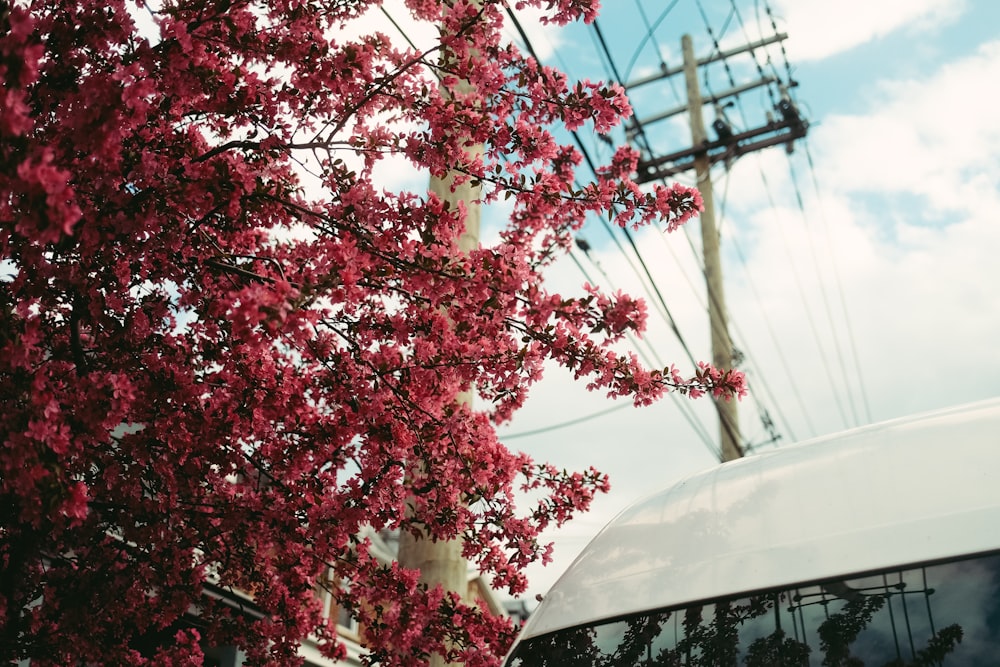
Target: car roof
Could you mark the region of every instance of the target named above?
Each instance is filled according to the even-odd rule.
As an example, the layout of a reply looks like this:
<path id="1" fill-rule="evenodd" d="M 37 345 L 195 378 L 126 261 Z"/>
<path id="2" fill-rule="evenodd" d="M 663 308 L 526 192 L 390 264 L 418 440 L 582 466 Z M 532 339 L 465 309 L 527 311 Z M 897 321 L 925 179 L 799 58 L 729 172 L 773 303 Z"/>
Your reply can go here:
<path id="1" fill-rule="evenodd" d="M 767 589 L 1000 549 L 1000 399 L 865 427 L 723 464 L 689 478 L 629 507 L 605 527 L 559 579 L 524 626 L 522 639 L 642 611 L 672 607 Z"/>

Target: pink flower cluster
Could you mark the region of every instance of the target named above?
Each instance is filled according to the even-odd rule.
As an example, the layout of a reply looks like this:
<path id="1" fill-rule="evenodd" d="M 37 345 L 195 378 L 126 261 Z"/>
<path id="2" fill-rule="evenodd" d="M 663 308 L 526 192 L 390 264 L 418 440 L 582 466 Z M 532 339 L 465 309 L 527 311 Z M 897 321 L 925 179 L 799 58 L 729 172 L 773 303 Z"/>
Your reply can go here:
<path id="1" fill-rule="evenodd" d="M 645 305 L 623 294 L 558 295 L 546 288 L 543 269 L 565 250 L 588 215 L 613 215 L 617 224 L 677 227 L 702 206 L 696 191 L 679 186 L 641 189 L 630 179 L 637 156 L 623 148 L 594 179 L 576 173 L 580 154 L 558 141 L 552 127 L 589 127 L 604 133 L 631 110 L 621 88 L 567 78 L 527 57 L 500 37 L 505 5 L 501 0 L 407 0 L 415 17 L 441 25 L 441 43 L 428 52 L 393 47 L 386 36 L 356 29 L 373 2 L 172 0 L 140 6 L 120 0 L 25 0 L 0 6 L 0 510 L 2 658 L 33 664 L 200 664 L 205 646 L 239 645 L 251 664 L 296 665 L 302 638 L 316 636 L 327 656 L 344 651 L 315 594 L 331 582 L 336 602 L 362 619 L 362 642 L 381 665 L 419 665 L 435 652 L 471 665 L 496 665 L 513 635 L 509 622 L 418 582 L 414 572 L 374 559 L 362 530 L 417 531 L 437 539 L 463 538 L 466 558 L 513 593 L 525 590 L 524 566 L 551 554 L 539 532 L 584 510 L 609 481 L 598 471 L 573 472 L 534 462 L 499 442 L 494 427 L 517 411 L 546 363 L 555 360 L 594 389 L 645 404 L 669 390 L 729 397 L 745 393 L 743 374 L 703 366 L 687 380 L 675 369 L 651 370 L 611 347 L 645 322 Z M 509 200 L 512 216 L 494 248 L 459 251 L 467 210 L 425 190 L 388 192 L 375 176 L 391 159 L 405 160 L 456 185 L 479 187 L 483 201 Z M 523 0 L 558 23 L 596 15 L 596 0 Z M 154 12 L 157 36 L 139 29 L 132 12 Z M 455 400 L 460 391 L 476 394 L 475 410 Z M 520 507 L 513 499 L 523 486 L 535 500 Z M 195 608 L 199 629 L 180 630 Z"/>

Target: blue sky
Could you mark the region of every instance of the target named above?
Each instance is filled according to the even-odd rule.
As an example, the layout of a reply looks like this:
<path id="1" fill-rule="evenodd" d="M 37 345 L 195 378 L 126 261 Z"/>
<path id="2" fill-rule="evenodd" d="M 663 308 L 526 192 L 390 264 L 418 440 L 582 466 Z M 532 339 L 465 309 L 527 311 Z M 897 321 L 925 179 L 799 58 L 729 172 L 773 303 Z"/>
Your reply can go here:
<path id="1" fill-rule="evenodd" d="M 771 0 L 779 29 L 790 34 L 785 46 L 798 85 L 793 95 L 811 124 L 809 135 L 790 157 L 779 147 L 740 158 L 727 174 L 720 166 L 712 171 L 720 219 L 727 299 L 737 345 L 749 357 L 744 366 L 760 401 L 744 400 L 740 420 L 745 438 L 761 450 L 867 423 L 1000 394 L 1000 297 L 995 286 L 1000 283 L 1000 133 L 992 103 L 1000 76 L 1000 5 L 986 0 L 847 0 L 836 3 L 807 0 Z M 613 491 L 596 503 L 593 512 L 549 536 L 556 541 L 555 564 L 532 572 L 532 594 L 544 591 L 599 528 L 628 503 L 714 462 L 710 449 L 670 399 L 647 409 L 624 408 L 562 428 L 549 427 L 603 413 L 617 404 L 574 385 L 561 371 L 552 370 L 505 433 L 509 445 L 570 468 L 594 465 L 611 474 Z M 685 236 L 647 229 L 635 238 L 685 339 L 698 358 L 709 359 L 704 289 L 694 255 Z M 580 78 L 604 78 L 606 67 L 587 27 L 575 25 L 556 33 L 523 18 L 533 43 L 549 62 Z M 645 295 L 639 278 L 596 220 L 582 230 L 600 267 L 578 254 L 589 275 L 607 287 Z M 695 0 L 680 0 L 654 35 L 668 66 L 680 64 L 680 34 L 691 33 L 699 58 L 713 49 Z M 617 65 L 623 70 L 645 31 L 633 0 L 607 0 L 599 22 Z M 710 24 L 725 49 L 746 41 L 735 14 L 725 35 L 719 36 L 734 4 L 720 0 L 701 0 Z M 652 314 L 647 339 L 661 359 L 686 367 L 683 353 L 664 321 Z M 639 117 L 679 104 L 670 85 L 652 83 L 633 98 Z M 685 117 L 656 125 L 658 153 L 687 148 Z M 554 267 L 551 279 L 555 287 L 574 293 L 585 278 L 569 260 Z M 741 96 L 747 127 L 759 122 L 769 99 L 759 90 Z M 639 55 L 633 77 L 654 70 L 659 60 L 651 44 Z M 710 404 L 691 402 L 697 421 L 716 439 Z M 750 35 L 756 30 L 755 0 L 735 0 Z M 730 61 L 737 83 L 757 76 L 751 60 Z M 770 445 L 759 414 L 762 407 L 775 422 L 782 440 Z M 640 0 L 652 22 L 671 2 Z M 719 66 L 710 81 L 715 91 L 729 86 Z M 596 156 L 607 156 L 609 149 L 586 137 Z M 690 224 L 691 245 L 700 246 L 697 223 Z M 783 73 L 781 54 L 773 47 L 770 56 Z M 674 88 L 683 96 L 683 79 L 677 76 Z M 729 110 L 730 120 L 741 121 L 738 109 Z"/>

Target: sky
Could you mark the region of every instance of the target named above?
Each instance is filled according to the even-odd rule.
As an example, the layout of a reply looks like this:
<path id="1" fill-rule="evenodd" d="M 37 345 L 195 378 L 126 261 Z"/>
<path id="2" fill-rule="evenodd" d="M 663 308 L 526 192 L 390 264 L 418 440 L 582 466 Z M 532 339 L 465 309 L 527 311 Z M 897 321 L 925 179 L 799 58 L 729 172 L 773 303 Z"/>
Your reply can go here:
<path id="1" fill-rule="evenodd" d="M 1000 68 L 1000 5 L 989 0 L 771 1 L 777 29 L 787 34 L 784 57 L 777 45 L 756 54 L 763 71 L 786 77 L 785 57 L 798 84 L 790 93 L 811 127 L 790 156 L 781 146 L 738 158 L 728 171 L 720 164 L 712 170 L 728 309 L 734 339 L 754 391 L 740 406 L 741 434 L 753 453 L 869 423 L 1000 395 L 1000 262 L 1000 130 L 992 102 Z M 572 470 L 593 465 L 611 476 L 612 491 L 595 502 L 591 511 L 545 537 L 556 542 L 553 564 L 531 569 L 530 597 L 546 590 L 601 527 L 628 504 L 718 462 L 712 451 L 718 440 L 712 407 L 706 400 L 670 399 L 640 410 L 589 392 L 554 367 L 500 436 L 508 445 Z M 763 2 L 702 0 L 703 17 L 696 0 L 639 0 L 648 21 L 644 23 L 635 0 L 607 0 L 598 23 L 621 77 L 627 82 L 657 71 L 661 58 L 670 67 L 680 65 L 680 35 L 691 34 L 698 58 L 716 50 L 705 20 L 724 51 L 773 32 Z M 691 222 L 687 235 L 650 228 L 634 233 L 635 241 L 686 343 L 697 359 L 710 359 L 705 291 L 695 251 L 701 252 L 698 222 Z M 554 267 L 549 278 L 554 289 L 576 294 L 585 280 L 650 299 L 650 327 L 638 349 L 687 371 L 691 364 L 634 270 L 635 256 L 619 249 L 596 218 L 580 232 L 593 249 L 576 255 L 587 276 L 568 258 Z M 590 27 L 546 30 L 524 19 L 536 52 L 575 78 L 613 78 Z M 640 119 L 685 103 L 683 76 L 629 90 Z M 725 115 L 737 130 L 760 126 L 772 101 L 762 88 L 743 94 Z M 651 148 L 662 155 L 691 145 L 685 114 L 648 126 Z M 751 56 L 727 60 L 736 84 L 761 77 Z M 730 88 L 726 69 L 719 63 L 702 76 L 703 94 Z M 596 158 L 606 160 L 612 150 L 590 137 L 581 137 Z M 678 403 L 691 410 L 698 428 L 691 426 Z M 775 423 L 773 432 L 763 426 L 762 411 Z M 704 108 L 706 125 L 715 120 L 712 107 Z M 662 19 L 649 40 L 645 26 Z M 679 174 L 678 181 L 692 184 L 692 174 Z"/>
<path id="2" fill-rule="evenodd" d="M 984 0 L 606 0 L 597 23 L 615 66 L 612 70 L 592 28 L 581 24 L 559 29 L 538 23 L 535 14 L 520 12 L 520 21 L 539 57 L 577 79 L 631 81 L 681 63 L 681 34 L 691 34 L 698 58 L 773 34 L 772 19 L 786 41 L 708 66 L 701 73 L 702 96 L 770 75 L 797 82 L 788 91 L 810 129 L 790 153 L 779 145 L 712 168 L 729 325 L 752 391 L 740 404 L 740 435 L 751 454 L 867 424 L 1000 395 L 1000 133 L 992 96 L 1000 75 L 1000 3 Z M 546 591 L 602 526 L 632 502 L 718 463 L 718 428 L 710 401 L 671 396 L 645 409 L 589 392 L 560 368 L 551 368 L 511 423 L 499 427 L 501 441 L 559 467 L 577 471 L 592 466 L 610 475 L 612 491 L 596 500 L 590 512 L 543 536 L 556 544 L 552 564 L 530 568 L 529 599 Z M 711 359 L 698 221 L 671 235 L 654 226 L 632 233 L 663 305 L 621 233 L 614 238 L 596 217 L 579 234 L 592 249 L 557 262 L 546 277 L 552 291 L 579 295 L 585 282 L 647 298 L 650 324 L 641 341 L 629 346 L 658 366 L 674 363 L 686 374 L 694 368 L 661 312 L 664 304 L 695 360 Z M 628 90 L 636 115 L 641 119 L 685 104 L 683 76 Z M 740 95 L 723 113 L 736 131 L 762 126 L 780 91 L 762 86 Z M 645 126 L 649 150 L 660 155 L 689 148 L 690 134 L 686 113 Z M 392 187 L 425 188 L 426 177 L 387 161 L 382 175 Z M 434 32 L 405 23 L 406 11 L 397 0 L 382 5 L 416 42 Z M 507 211 L 499 206 L 484 212 L 483 243 L 493 241 Z M 607 162 L 614 148 L 583 132 L 579 139 L 598 163 Z M 702 113 L 709 128 L 716 114 L 709 104 Z M 627 141 L 623 128 L 611 135 L 617 146 Z M 676 180 L 693 185 L 693 174 L 681 173 Z"/>

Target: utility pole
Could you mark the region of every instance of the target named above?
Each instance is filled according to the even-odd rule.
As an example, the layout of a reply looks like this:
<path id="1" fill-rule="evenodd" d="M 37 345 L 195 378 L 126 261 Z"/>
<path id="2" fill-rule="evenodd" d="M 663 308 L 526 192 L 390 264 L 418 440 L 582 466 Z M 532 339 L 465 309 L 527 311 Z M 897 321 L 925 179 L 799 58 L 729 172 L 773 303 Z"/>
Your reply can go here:
<path id="1" fill-rule="evenodd" d="M 461 538 L 450 540 L 432 540 L 425 534 L 417 536 L 405 530 L 400 535 L 397 560 L 403 568 L 420 570 L 420 581 L 432 589 L 440 584 L 445 593 L 454 592 L 467 602 L 468 594 L 468 564 L 462 555 L 463 542 Z M 466 254 L 479 247 L 481 212 L 481 186 L 468 179 L 455 186 L 456 174 L 452 172 L 441 178 L 434 176 L 430 178 L 430 191 L 448 204 L 449 209 L 456 210 L 460 202 L 464 203 L 466 214 L 464 230 L 456 241 L 458 250 Z M 473 86 L 466 80 L 459 80 L 452 90 L 442 89 L 443 94 L 449 96 L 456 94 L 464 95 L 473 92 Z M 470 159 L 483 155 L 484 147 L 481 143 L 466 147 L 466 153 Z M 471 405 L 473 398 L 471 391 L 464 391 L 454 397 L 458 404 Z M 429 667 L 444 667 L 448 664 L 443 656 L 435 654 L 430 656 Z M 447 64 L 447 54 L 441 58 Z"/>
<path id="2" fill-rule="evenodd" d="M 694 156 L 694 168 L 697 187 L 701 195 L 704 207 L 700 217 L 704 269 L 707 288 L 713 365 L 720 369 L 732 369 L 733 345 L 729 334 L 723 287 L 721 263 L 719 253 L 719 235 L 715 221 L 714 198 L 710 171 L 711 162 L 707 153 L 699 153 Z M 703 145 L 707 140 L 702 111 L 702 101 L 698 79 L 698 65 L 694 53 L 692 38 L 686 33 L 682 38 L 682 47 L 692 145 L 697 146 Z M 721 458 L 723 462 L 739 458 L 743 455 L 740 441 L 737 402 L 717 397 L 715 400 L 720 421 Z"/>
<path id="3" fill-rule="evenodd" d="M 686 85 L 686 104 L 650 117 L 634 120 L 628 131 L 629 138 L 644 133 L 643 126 L 685 112 L 689 115 L 691 134 L 691 148 L 639 161 L 636 182 L 643 183 L 661 179 L 683 171 L 694 170 L 697 187 L 703 199 L 704 208 L 700 218 L 703 252 L 703 262 L 707 288 L 713 365 L 720 369 L 733 368 L 734 349 L 728 328 L 719 246 L 719 233 L 716 225 L 713 193 L 710 169 L 718 161 L 729 162 L 744 154 L 783 143 L 790 152 L 794 140 L 805 136 L 808 125 L 801 117 L 782 85 L 782 100 L 776 105 L 777 117 L 769 113 L 765 125 L 735 134 L 723 117 L 717 116 L 714 126 L 718 137 L 711 141 L 706 133 L 702 108 L 706 102 L 716 105 L 717 114 L 721 114 L 720 101 L 760 86 L 776 83 L 775 78 L 764 76 L 756 81 L 743 84 L 713 95 L 707 99 L 702 97 L 698 79 L 699 67 L 786 39 L 788 35 L 780 34 L 699 60 L 695 57 L 692 38 L 686 34 L 682 37 L 683 67 L 678 69 L 663 68 L 662 73 L 627 84 L 628 89 L 684 73 Z M 743 456 L 736 402 L 717 398 L 715 402 L 719 418 L 721 461 L 726 462 Z"/>
<path id="4" fill-rule="evenodd" d="M 456 592 L 463 600 L 468 598 L 468 565 L 462 554 L 463 542 L 460 537 L 452 540 L 432 540 L 426 535 L 416 536 L 404 529 L 400 534 L 397 558 L 400 565 L 406 568 L 420 570 L 419 580 L 430 588 L 440 585 L 445 592 Z M 466 254 L 479 245 L 480 209 L 480 186 L 473 187 L 469 181 L 457 186 L 452 192 L 453 175 L 443 178 L 431 177 L 430 189 L 454 210 L 459 201 L 466 202 L 467 214 L 464 231 L 457 241 L 459 249 Z M 436 654 L 429 657 L 429 667 L 443 667 L 448 664 L 442 656 Z M 457 403 L 472 405 L 472 392 L 460 392 L 455 399 Z M 472 149 L 481 153 L 483 146 L 477 146 Z"/>
<path id="5" fill-rule="evenodd" d="M 420 570 L 420 581 L 432 588 L 440 584 L 445 592 L 457 592 L 461 597 L 466 598 L 468 583 L 468 565 L 462 554 L 462 540 L 434 541 L 424 536 L 416 537 L 407 531 L 401 531 L 397 559 L 402 567 Z M 480 199 L 481 186 L 473 186 L 469 180 L 455 187 L 453 174 L 443 179 L 431 176 L 430 190 L 443 200 L 454 210 L 459 202 L 465 202 L 467 213 L 464 231 L 457 241 L 459 250 L 465 254 L 478 247 L 481 214 Z M 472 392 L 462 392 L 455 397 L 457 403 L 472 405 Z M 436 667 L 446 664 L 441 656 L 433 655 L 429 666 Z M 470 152 L 482 154 L 483 148 L 480 144 L 472 148 Z"/>

